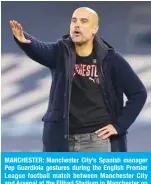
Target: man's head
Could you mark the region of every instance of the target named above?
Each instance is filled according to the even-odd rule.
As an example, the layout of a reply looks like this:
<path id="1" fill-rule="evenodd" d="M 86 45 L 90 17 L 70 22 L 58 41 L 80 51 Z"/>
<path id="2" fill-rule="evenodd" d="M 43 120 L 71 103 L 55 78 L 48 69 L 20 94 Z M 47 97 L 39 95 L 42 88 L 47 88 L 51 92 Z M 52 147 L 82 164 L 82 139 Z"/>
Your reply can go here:
<path id="1" fill-rule="evenodd" d="M 93 10 L 89 8 L 85 7 L 82 7 L 75 10 L 72 16 L 70 27 L 70 35 L 72 39 L 72 40 L 75 44 L 80 45 L 89 41 L 93 39 L 99 28 L 99 18 L 96 12 Z"/>

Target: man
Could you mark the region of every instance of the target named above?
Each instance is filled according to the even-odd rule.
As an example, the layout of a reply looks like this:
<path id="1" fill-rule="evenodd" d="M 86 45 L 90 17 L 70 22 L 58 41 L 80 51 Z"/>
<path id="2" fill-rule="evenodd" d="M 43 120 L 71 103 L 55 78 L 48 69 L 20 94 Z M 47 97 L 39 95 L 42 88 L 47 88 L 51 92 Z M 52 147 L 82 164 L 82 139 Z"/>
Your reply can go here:
<path id="1" fill-rule="evenodd" d="M 99 28 L 99 19 L 97 13 L 93 10 L 87 7 L 83 7 L 75 10 L 72 16 L 70 27 L 70 35 L 63 36 L 61 39 L 54 43 L 46 43 L 40 41 L 23 31 L 22 26 L 16 21 L 10 21 L 10 23 L 14 36 L 15 41 L 26 54 L 32 59 L 49 68 L 52 73 L 52 83 L 48 109 L 42 120 L 44 121 L 43 140 L 44 151 L 48 152 L 79 151 L 95 151 L 99 152 L 108 151 L 116 152 L 121 151 L 127 151 L 126 134 L 128 129 L 137 117 L 144 105 L 147 97 L 146 89 L 136 74 L 122 56 L 115 51 L 113 47 L 96 35 Z M 123 96 L 124 92 L 128 99 L 128 100 L 125 106 L 123 106 Z"/>

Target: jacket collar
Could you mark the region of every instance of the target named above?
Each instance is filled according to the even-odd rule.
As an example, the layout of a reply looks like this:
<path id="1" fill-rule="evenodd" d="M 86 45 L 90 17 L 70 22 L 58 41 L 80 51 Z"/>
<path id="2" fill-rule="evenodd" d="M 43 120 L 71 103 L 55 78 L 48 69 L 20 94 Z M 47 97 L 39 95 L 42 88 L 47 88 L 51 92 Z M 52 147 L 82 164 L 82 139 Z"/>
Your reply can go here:
<path id="1" fill-rule="evenodd" d="M 94 41 L 94 49 L 96 53 L 96 57 L 97 57 L 100 64 L 100 66 L 102 66 L 102 62 L 104 58 L 108 53 L 109 50 L 113 50 L 113 47 L 111 46 L 106 42 L 102 39 L 97 36 L 95 36 Z M 70 51 L 69 54 L 70 54 L 70 58 L 72 62 L 70 63 L 69 61 L 69 64 L 67 59 L 66 63 L 66 68 L 70 67 L 70 71 L 71 71 L 75 70 L 73 69 L 76 61 L 75 46 L 70 36 L 71 35 L 66 35 L 62 37 L 61 41 L 67 46 Z M 70 73 L 71 74 L 68 74 L 72 76 L 72 72 L 68 72 Z M 68 71 L 68 69 L 66 69 L 67 73 Z"/>
<path id="2" fill-rule="evenodd" d="M 96 52 L 98 56 L 98 53 L 101 58 L 105 57 L 109 50 L 114 50 L 114 48 L 105 41 L 99 37 L 97 36 L 95 36 L 94 41 L 94 49 Z M 74 49 L 75 47 L 73 42 L 69 34 L 66 34 L 68 35 L 64 35 L 62 38 L 62 41 L 70 48 Z"/>

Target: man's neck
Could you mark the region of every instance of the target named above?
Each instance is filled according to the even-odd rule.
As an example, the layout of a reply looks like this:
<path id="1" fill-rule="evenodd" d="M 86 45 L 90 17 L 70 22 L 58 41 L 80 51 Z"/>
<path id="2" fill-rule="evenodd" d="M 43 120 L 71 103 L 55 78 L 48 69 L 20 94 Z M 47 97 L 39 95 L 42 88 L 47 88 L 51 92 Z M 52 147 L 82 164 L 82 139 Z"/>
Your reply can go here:
<path id="1" fill-rule="evenodd" d="M 92 53 L 93 47 L 93 41 L 92 41 L 85 43 L 81 45 L 75 45 L 75 47 L 76 53 L 80 56 L 84 56 L 82 57 L 87 56 L 88 56 Z"/>

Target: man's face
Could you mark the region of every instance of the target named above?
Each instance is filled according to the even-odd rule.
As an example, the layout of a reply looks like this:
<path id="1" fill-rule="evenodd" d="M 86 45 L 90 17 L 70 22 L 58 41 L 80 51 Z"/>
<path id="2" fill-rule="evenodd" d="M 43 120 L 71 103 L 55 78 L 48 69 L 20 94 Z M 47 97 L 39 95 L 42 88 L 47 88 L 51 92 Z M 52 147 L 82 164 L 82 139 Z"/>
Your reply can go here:
<path id="1" fill-rule="evenodd" d="M 94 35 L 96 30 L 96 25 L 94 23 L 94 17 L 91 12 L 89 12 L 85 10 L 78 10 L 74 12 L 71 20 L 70 29 L 70 35 L 72 39 L 73 42 L 77 44 L 82 44 L 88 41 L 93 38 Z"/>

